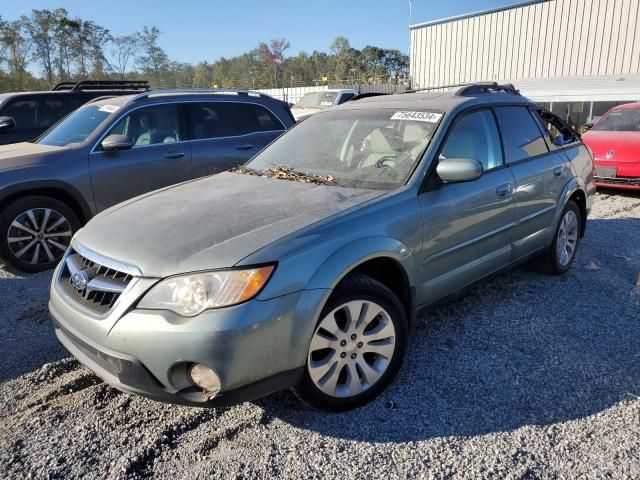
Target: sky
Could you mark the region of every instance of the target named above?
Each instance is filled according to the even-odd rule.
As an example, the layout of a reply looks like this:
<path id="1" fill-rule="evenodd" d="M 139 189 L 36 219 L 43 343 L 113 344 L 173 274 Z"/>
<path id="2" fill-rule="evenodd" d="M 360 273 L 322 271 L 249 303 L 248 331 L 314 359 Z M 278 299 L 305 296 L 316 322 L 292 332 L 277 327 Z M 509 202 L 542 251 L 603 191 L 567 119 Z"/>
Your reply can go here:
<path id="1" fill-rule="evenodd" d="M 286 38 L 292 44 L 286 55 L 294 55 L 301 51 L 311 52 L 315 50 L 328 51 L 333 39 L 340 35 L 346 36 L 354 48 L 360 49 L 369 44 L 384 48 L 395 48 L 408 53 L 409 0 L 324 0 L 320 2 L 309 2 L 302 0 L 224 0 L 180 0 L 176 1 L 158 0 L 57 0 L 0 0 L 0 14 L 4 19 L 13 20 L 36 9 L 66 8 L 71 16 L 93 21 L 111 30 L 113 35 L 123 35 L 142 29 L 143 25 L 156 25 L 161 31 L 160 43 L 172 60 L 193 63 L 205 60 L 212 62 L 223 56 L 227 58 L 241 54 L 272 38 Z M 459 14 L 520 3 L 523 0 L 414 0 L 411 24 L 419 23 Z"/>

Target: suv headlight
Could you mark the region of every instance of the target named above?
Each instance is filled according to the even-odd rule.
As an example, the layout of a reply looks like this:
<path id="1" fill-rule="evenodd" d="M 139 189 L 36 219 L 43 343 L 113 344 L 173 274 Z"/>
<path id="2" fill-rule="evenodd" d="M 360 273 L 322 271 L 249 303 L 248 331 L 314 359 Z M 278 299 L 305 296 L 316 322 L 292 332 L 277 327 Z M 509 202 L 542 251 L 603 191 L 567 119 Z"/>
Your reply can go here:
<path id="1" fill-rule="evenodd" d="M 138 308 L 170 310 L 182 316 L 192 317 L 207 309 L 225 307 L 241 303 L 255 297 L 268 281 L 274 269 L 272 265 L 240 270 L 224 270 L 189 274 L 166 278 L 155 285 L 145 294 L 138 304 Z"/>

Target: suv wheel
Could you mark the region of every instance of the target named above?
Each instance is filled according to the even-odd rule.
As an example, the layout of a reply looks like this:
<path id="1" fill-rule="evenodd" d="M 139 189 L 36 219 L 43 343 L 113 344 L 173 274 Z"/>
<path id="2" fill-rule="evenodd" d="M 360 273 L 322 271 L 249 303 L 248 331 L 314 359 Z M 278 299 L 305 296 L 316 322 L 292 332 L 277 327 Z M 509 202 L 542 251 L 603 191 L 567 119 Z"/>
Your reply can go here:
<path id="1" fill-rule="evenodd" d="M 372 400 L 393 380 L 404 359 L 408 335 L 407 321 L 404 309 L 396 295 L 380 282 L 363 275 L 352 275 L 342 281 L 325 306 L 310 342 L 303 380 L 294 390 L 301 399 L 312 406 L 330 411 L 344 411 L 360 406 Z"/>
<path id="2" fill-rule="evenodd" d="M 0 214 L 0 255 L 7 265 L 21 271 L 31 273 L 43 271 L 55 267 L 69 245 L 74 232 L 78 229 L 80 222 L 74 211 L 61 201 L 49 197 L 39 196 L 31 196 L 22 198 L 8 205 Z"/>
<path id="3" fill-rule="evenodd" d="M 580 211 L 577 205 L 574 201 L 569 201 L 566 206 L 562 214 L 551 246 L 545 256 L 542 268 L 546 273 L 554 275 L 561 275 L 567 272 L 575 260 L 576 254 L 580 240 L 581 216 Z"/>

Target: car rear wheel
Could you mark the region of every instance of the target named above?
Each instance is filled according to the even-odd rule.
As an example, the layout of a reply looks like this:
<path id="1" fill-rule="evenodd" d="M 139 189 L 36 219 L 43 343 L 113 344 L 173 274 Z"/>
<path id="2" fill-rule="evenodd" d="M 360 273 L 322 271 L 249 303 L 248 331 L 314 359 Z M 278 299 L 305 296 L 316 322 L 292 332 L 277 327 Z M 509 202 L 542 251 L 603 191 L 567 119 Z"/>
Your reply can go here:
<path id="1" fill-rule="evenodd" d="M 396 295 L 380 282 L 363 275 L 351 275 L 344 280 L 330 298 L 323 310 L 310 342 L 303 380 L 294 390 L 301 399 L 312 406 L 331 411 L 343 411 L 358 407 L 372 400 L 393 380 L 404 359 L 408 335 L 407 321 L 404 309 Z"/>
<path id="2" fill-rule="evenodd" d="M 69 245 L 74 232 L 78 229 L 80 222 L 74 211 L 62 202 L 56 199 L 43 196 L 31 196 L 22 198 L 8 205 L 0 215 L 0 255 L 2 259 L 8 266 L 23 272 L 33 273 L 43 271 L 54 267 L 60 260 Z"/>
<path id="3" fill-rule="evenodd" d="M 544 256 L 543 261 L 542 268 L 545 273 L 556 275 L 561 275 L 567 272 L 571 267 L 575 259 L 580 240 L 581 213 L 577 205 L 574 201 L 569 201 L 566 206 L 562 214 L 551 246 Z"/>

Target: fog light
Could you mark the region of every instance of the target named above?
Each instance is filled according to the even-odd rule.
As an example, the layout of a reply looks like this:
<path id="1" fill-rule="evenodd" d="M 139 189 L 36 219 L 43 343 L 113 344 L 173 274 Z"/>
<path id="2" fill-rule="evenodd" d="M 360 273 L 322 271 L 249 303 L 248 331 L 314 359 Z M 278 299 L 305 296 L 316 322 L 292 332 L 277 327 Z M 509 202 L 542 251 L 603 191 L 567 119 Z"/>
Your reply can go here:
<path id="1" fill-rule="evenodd" d="M 189 376 L 192 382 L 197 386 L 203 389 L 204 393 L 208 394 L 210 399 L 220 391 L 221 387 L 220 379 L 214 371 L 205 365 L 201 364 L 194 364 L 189 371 Z"/>

